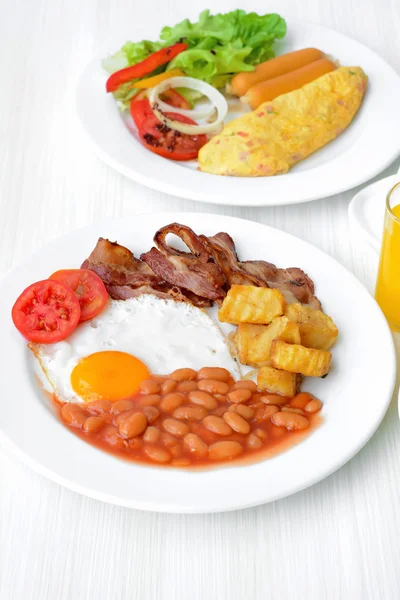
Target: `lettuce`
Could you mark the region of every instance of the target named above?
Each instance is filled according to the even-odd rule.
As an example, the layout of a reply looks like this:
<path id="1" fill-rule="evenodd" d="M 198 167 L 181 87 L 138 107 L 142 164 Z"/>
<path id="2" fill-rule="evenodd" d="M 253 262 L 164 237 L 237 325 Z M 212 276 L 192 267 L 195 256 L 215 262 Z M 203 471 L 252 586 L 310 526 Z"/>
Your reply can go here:
<path id="1" fill-rule="evenodd" d="M 102 61 L 103 68 L 110 73 L 135 64 L 145 59 L 149 55 L 163 47 L 169 46 L 179 41 L 188 43 L 188 49 L 178 55 L 166 65 L 156 71 L 161 72 L 166 69 L 179 68 L 188 76 L 203 80 L 217 87 L 223 87 L 235 73 L 254 70 L 255 65 L 274 57 L 273 43 L 278 39 L 282 39 L 286 34 L 286 22 L 277 14 L 259 15 L 255 12 L 249 13 L 239 9 L 223 14 L 211 15 L 209 10 L 204 10 L 199 16 L 199 21 L 191 23 L 187 18 L 173 27 L 165 26 L 160 33 L 160 41 L 154 42 L 146 40 L 137 43 L 127 42 L 118 52 Z M 132 87 L 126 86 L 126 90 L 117 90 L 119 105 L 128 105 Z"/>
<path id="2" fill-rule="evenodd" d="M 102 67 L 110 74 L 127 67 L 131 66 L 140 62 L 146 58 L 151 54 L 162 48 L 165 44 L 161 42 L 152 42 L 144 39 L 143 41 L 135 43 L 129 41 L 125 43 L 119 51 L 102 61 Z"/>

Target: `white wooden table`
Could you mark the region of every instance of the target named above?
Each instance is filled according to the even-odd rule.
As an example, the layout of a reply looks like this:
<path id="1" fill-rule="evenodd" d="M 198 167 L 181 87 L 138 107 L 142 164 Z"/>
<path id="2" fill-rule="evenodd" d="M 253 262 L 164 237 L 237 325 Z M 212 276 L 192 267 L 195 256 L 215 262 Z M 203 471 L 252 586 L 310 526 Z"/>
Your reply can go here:
<path id="1" fill-rule="evenodd" d="M 206 516 L 173 516 L 144 513 L 103 504 L 80 496 L 38 476 L 13 457 L 6 448 L 0 447 L 0 597 L 5 600 L 124 599 L 153 600 L 304 600 L 390 600 L 400 598 L 400 429 L 395 399 L 380 428 L 364 449 L 345 467 L 316 486 L 280 502 L 241 512 Z M 343 262 L 372 292 L 378 259 L 367 249 L 351 242 L 346 209 L 355 190 L 302 206 L 264 209 L 224 208 L 184 201 L 141 187 L 102 164 L 85 146 L 74 118 L 74 84 L 79 73 L 108 37 L 138 19 L 157 19 L 164 24 L 186 17 L 184 2 L 149 0 L 142 3 L 125 0 L 1 0 L 0 11 L 1 94 L 0 107 L 0 276 L 46 241 L 103 217 L 166 210 L 200 211 L 239 216 L 275 226 L 309 241 Z M 394 0 L 282 0 L 265 4 L 265 9 L 327 25 L 366 43 L 400 71 L 400 4 Z M 228 2 L 213 0 L 213 11 L 229 8 Z M 1 377 L 7 377 L 7 364 L 1 365 Z M 398 161 L 381 176 L 395 172 Z M 11 402 L 12 398 L 0 398 L 0 402 Z"/>

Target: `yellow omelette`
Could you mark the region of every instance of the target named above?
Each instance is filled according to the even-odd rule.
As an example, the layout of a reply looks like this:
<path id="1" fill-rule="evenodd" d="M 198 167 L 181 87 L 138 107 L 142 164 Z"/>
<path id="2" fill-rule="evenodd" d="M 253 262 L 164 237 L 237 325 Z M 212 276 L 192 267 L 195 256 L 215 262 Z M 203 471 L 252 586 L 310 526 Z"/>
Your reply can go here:
<path id="1" fill-rule="evenodd" d="M 217 135 L 201 148 L 198 159 L 200 170 L 219 175 L 244 176 L 269 176 L 285 173 L 295 164 L 313 153 L 340 135 L 352 121 L 360 106 L 367 86 L 368 78 L 360 67 L 342 67 L 324 75 L 299 89 L 280 96 L 271 101 L 264 103 L 256 110 L 232 121 L 225 126 L 221 134 Z"/>

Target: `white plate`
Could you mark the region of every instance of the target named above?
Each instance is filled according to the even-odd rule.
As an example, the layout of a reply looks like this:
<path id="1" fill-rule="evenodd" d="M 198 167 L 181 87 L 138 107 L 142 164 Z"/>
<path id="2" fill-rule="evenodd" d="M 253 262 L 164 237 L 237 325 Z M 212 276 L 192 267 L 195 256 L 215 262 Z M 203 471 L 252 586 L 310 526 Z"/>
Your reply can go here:
<path id="1" fill-rule="evenodd" d="M 378 253 L 380 253 L 384 219 L 386 196 L 394 184 L 396 176 L 391 175 L 364 188 L 355 195 L 349 205 L 349 216 L 350 226 L 355 237 L 367 243 Z"/>
<path id="2" fill-rule="evenodd" d="M 385 415 L 393 390 L 395 375 L 395 358 L 392 338 L 384 317 L 373 299 L 355 277 L 333 259 L 307 243 L 280 231 L 253 222 L 217 215 L 186 213 L 166 213 L 128 217 L 115 221 L 107 221 L 72 233 L 46 246 L 5 277 L 0 286 L 1 364 L 7 365 L 0 380 L 0 397 L 2 401 L 2 416 L 0 430 L 25 462 L 45 476 L 80 493 L 108 502 L 130 507 L 163 512 L 200 513 L 237 509 L 257 505 L 284 497 L 313 484 L 335 471 L 359 451 L 372 435 Z M 153 234 L 159 227 L 174 221 L 184 223 L 205 234 L 228 231 L 236 241 L 239 254 L 243 259 L 265 259 L 283 266 L 300 266 L 314 278 L 318 295 L 326 311 L 334 317 L 340 331 L 340 338 L 334 349 L 333 368 L 327 379 L 307 380 L 305 387 L 324 401 L 323 424 L 299 445 L 269 460 L 245 466 L 220 468 L 196 472 L 141 466 L 118 459 L 91 446 L 72 434 L 56 420 L 34 381 L 29 350 L 11 322 L 10 313 L 13 302 L 25 286 L 61 268 L 75 268 L 90 253 L 100 235 L 130 246 L 136 255 L 151 247 Z"/>
<path id="3" fill-rule="evenodd" d="M 392 68 L 367 47 L 336 32 L 319 26 L 287 19 L 288 31 L 286 39 L 280 44 L 278 52 L 282 53 L 304 47 L 315 46 L 340 59 L 342 65 L 361 65 L 369 76 L 370 84 L 362 106 L 353 123 L 339 138 L 299 164 L 287 174 L 268 178 L 241 178 L 217 176 L 195 170 L 197 163 L 189 163 L 169 161 L 146 150 L 128 127 L 134 128 L 129 116 L 126 125 L 120 115 L 112 96 L 105 92 L 106 75 L 101 69 L 101 59 L 120 48 L 127 39 L 155 38 L 164 23 L 156 23 L 156 19 L 149 27 L 138 18 L 137 26 L 133 22 L 128 35 L 120 36 L 106 47 L 86 68 L 78 82 L 76 107 L 80 122 L 97 155 L 113 168 L 130 178 L 157 190 L 193 200 L 220 204 L 258 206 L 282 205 L 309 201 L 335 194 L 356 186 L 373 177 L 390 164 L 400 153 L 400 112 L 398 108 L 400 93 L 400 79 Z M 265 12 L 265 4 L 255 4 L 255 9 Z"/>

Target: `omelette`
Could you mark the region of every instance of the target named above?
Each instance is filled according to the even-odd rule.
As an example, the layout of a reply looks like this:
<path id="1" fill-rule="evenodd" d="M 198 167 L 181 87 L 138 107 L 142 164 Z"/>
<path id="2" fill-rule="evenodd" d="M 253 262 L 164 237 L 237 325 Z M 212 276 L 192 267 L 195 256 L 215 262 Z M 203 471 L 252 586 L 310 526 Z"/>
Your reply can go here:
<path id="1" fill-rule="evenodd" d="M 293 165 L 310 155 L 340 135 L 352 121 L 360 106 L 367 86 L 368 78 L 360 67 L 340 67 L 297 89 L 260 105 L 256 110 L 232 121 L 226 125 L 221 133 L 213 138 L 200 149 L 199 158 L 199 170 L 219 175 L 242 176 L 269 176 L 286 173 Z"/>

